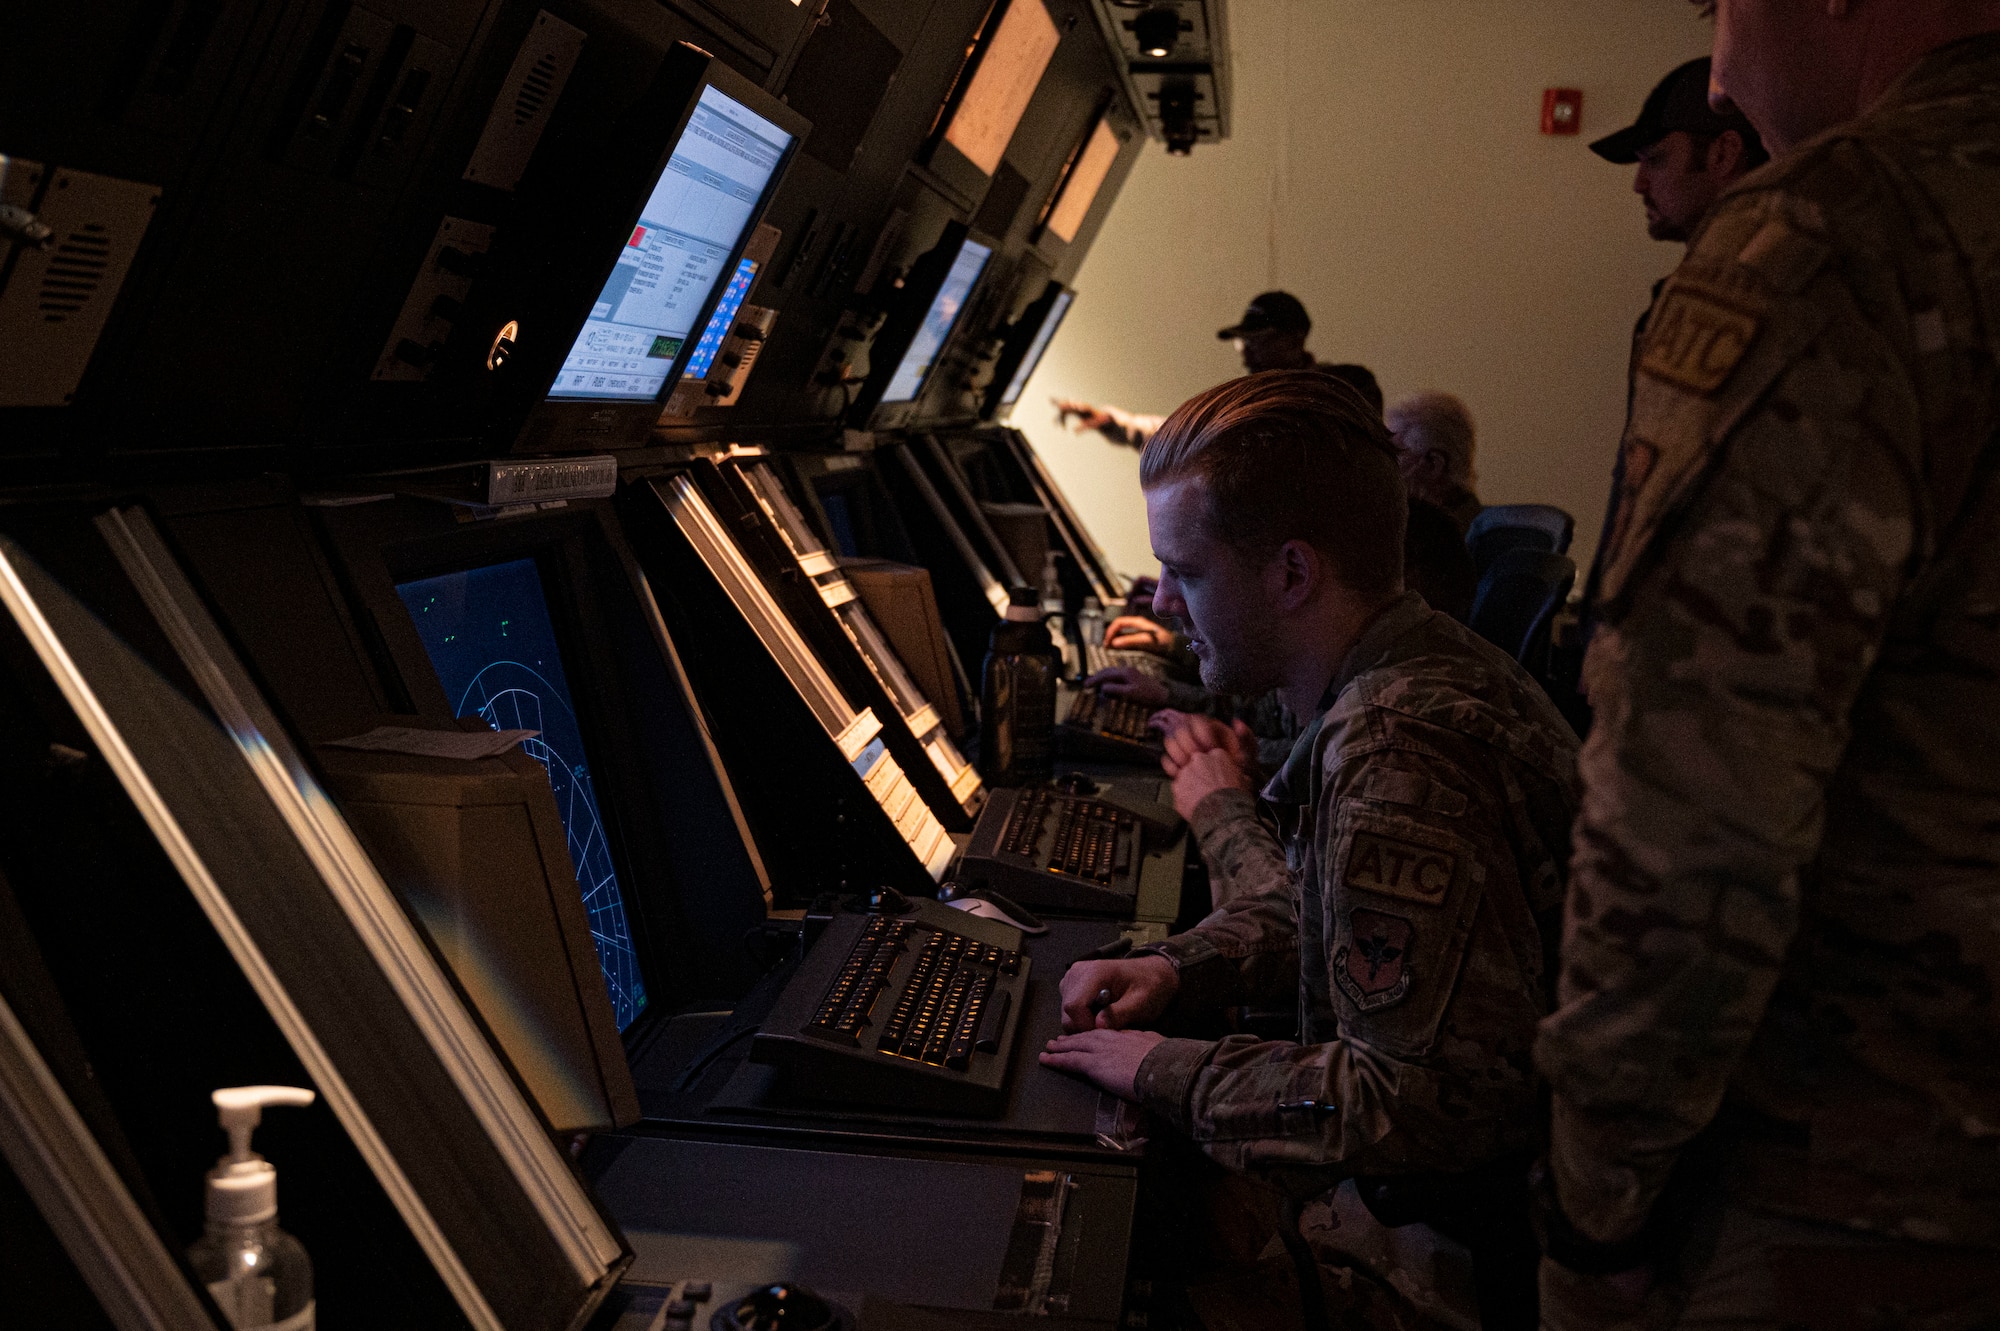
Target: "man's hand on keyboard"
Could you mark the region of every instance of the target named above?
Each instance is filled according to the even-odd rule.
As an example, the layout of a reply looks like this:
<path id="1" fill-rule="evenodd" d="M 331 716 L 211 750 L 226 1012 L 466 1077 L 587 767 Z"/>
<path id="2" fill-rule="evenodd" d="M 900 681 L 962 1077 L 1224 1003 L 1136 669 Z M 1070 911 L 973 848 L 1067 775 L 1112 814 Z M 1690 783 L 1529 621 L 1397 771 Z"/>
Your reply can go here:
<path id="1" fill-rule="evenodd" d="M 1168 698 L 1168 691 L 1163 683 L 1133 667 L 1111 667 L 1090 676 L 1085 682 L 1085 687 L 1098 689 L 1107 697 L 1124 698 L 1142 706 L 1157 707 L 1164 705 Z"/>
<path id="2" fill-rule="evenodd" d="M 1145 651 L 1165 655 L 1173 649 L 1175 635 L 1174 630 L 1151 619 L 1139 616 L 1122 615 L 1113 619 L 1107 627 L 1104 644 L 1108 649 Z"/>
<path id="3" fill-rule="evenodd" d="M 1146 1056 L 1166 1037 L 1151 1031 L 1095 1029 L 1061 1036 L 1049 1041 L 1039 1060 L 1045 1066 L 1080 1074 L 1108 1093 L 1128 1101 L 1136 1101 L 1138 1097 L 1135 1087 L 1137 1073 Z"/>
<path id="4" fill-rule="evenodd" d="M 1067 970 L 1060 985 L 1063 1030 L 1072 1033 L 1097 1029 L 1122 1029 L 1148 1025 L 1164 1014 L 1178 989 L 1178 971 L 1164 956 L 1146 955 L 1134 958 L 1078 961 Z"/>

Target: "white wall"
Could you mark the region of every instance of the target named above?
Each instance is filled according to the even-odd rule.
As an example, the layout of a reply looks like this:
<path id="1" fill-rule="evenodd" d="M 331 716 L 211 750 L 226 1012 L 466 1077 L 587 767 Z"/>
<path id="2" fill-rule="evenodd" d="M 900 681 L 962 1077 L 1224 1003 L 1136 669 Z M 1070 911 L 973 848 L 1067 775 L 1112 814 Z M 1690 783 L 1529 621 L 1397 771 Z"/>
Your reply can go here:
<path id="1" fill-rule="evenodd" d="M 1232 140 L 1175 159 L 1149 144 L 1079 274 L 1077 303 L 1014 413 L 1116 566 L 1128 573 L 1153 571 L 1133 451 L 1057 428 L 1049 399 L 1073 396 L 1159 413 L 1241 369 L 1231 346 L 1213 337 L 1256 291 L 1277 287 L 1299 295 L 1316 321 L 1311 347 L 1322 359 L 1360 361 L 1376 371 L 1390 400 L 1432 387 L 1460 394 L 1479 422 L 1479 492 L 1486 502 L 1553 502 L 1577 515 L 1579 563 L 1593 550 L 1622 419 L 1630 331 L 1654 281 L 1678 262 L 1680 248 L 1649 241 L 1629 173 L 1588 153 L 1588 141 L 1631 122 L 1647 92 L 1674 65 L 1706 52 L 1710 29 L 1683 0 L 1237 0 L 1230 7 L 1236 92 Z M 1552 138 L 1538 133 L 1543 88 L 1584 90 L 1582 135 Z"/>

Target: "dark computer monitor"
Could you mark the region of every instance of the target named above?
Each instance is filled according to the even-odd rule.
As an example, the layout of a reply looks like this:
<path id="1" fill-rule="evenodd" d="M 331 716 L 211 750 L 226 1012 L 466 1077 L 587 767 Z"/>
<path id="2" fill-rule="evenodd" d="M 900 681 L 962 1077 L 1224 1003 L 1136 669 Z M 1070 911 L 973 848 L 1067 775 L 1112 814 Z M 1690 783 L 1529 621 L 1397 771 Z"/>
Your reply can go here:
<path id="1" fill-rule="evenodd" d="M 927 306 L 914 335 L 901 356 L 882 393 L 881 403 L 901 403 L 915 401 L 972 295 L 993 253 L 993 248 L 968 236 L 963 240 Z"/>
<path id="2" fill-rule="evenodd" d="M 459 716 L 477 716 L 496 730 L 529 729 L 539 733 L 521 746 L 545 768 L 555 796 L 617 1025 L 622 1032 L 647 1007 L 647 993 L 629 916 L 591 780 L 591 767 L 564 666 L 563 654 L 535 560 L 526 558 L 398 583 L 396 590 L 408 611 L 441 685 Z"/>
<path id="3" fill-rule="evenodd" d="M 1012 329 L 996 366 L 989 394 L 997 390 L 997 395 L 989 398 L 986 414 L 1015 405 L 1074 301 L 1074 293 L 1052 281 L 1041 297 L 1034 302 Z"/>
<path id="4" fill-rule="evenodd" d="M 780 102 L 703 52 L 684 44 L 671 52 L 637 125 L 604 125 L 605 140 L 584 146 L 596 167 L 578 163 L 540 193 L 547 224 L 506 260 L 515 271 L 533 270 L 532 291 L 518 319 L 501 307 L 486 312 L 497 334 L 513 329 L 501 363 L 527 421 L 516 442 L 533 451 L 635 444 L 644 440 L 723 302 L 748 290 L 741 266 L 746 246 L 809 125 Z M 582 218 L 564 219 L 564 203 L 574 197 Z"/>

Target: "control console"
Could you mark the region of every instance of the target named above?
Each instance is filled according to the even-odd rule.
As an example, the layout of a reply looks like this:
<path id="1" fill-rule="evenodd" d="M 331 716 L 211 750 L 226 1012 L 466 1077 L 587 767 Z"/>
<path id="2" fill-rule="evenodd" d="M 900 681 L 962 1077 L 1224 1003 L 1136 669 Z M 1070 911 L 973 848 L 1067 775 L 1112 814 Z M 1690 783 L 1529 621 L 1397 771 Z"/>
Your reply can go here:
<path id="1" fill-rule="evenodd" d="M 1155 710 L 1128 699 L 1106 696 L 1099 689 L 1066 687 L 1059 691 L 1056 745 L 1058 752 L 1073 759 L 1115 762 L 1157 763 L 1164 749 L 1160 733 L 1148 725 Z"/>
<path id="2" fill-rule="evenodd" d="M 1177 847 L 1183 825 L 1170 809 L 1118 783 L 1098 784 L 1080 776 L 1070 776 L 1054 787 L 999 788 L 991 791 L 955 874 L 961 886 L 990 889 L 1032 908 L 1140 918 L 1174 919 L 1185 852 Z M 1146 906 L 1164 908 L 1165 915 L 1142 910 L 1142 896 Z"/>
<path id="3" fill-rule="evenodd" d="M 1021 930 L 935 902 L 886 893 L 875 911 L 837 914 L 811 949 L 755 1037 L 750 1058 L 785 1070 L 789 1091 L 797 1097 L 982 1115 L 1003 1112 L 1007 1069 L 1022 1026 L 1030 961 L 1023 955 Z"/>

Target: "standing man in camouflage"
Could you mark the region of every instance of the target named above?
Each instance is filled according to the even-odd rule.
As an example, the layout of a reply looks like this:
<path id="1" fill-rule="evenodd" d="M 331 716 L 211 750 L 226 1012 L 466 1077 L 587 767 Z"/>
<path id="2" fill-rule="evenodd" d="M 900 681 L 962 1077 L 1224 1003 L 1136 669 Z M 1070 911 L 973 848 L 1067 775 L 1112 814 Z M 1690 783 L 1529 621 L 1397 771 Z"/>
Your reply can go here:
<path id="1" fill-rule="evenodd" d="M 1643 203 L 1649 237 L 1655 240 L 1688 245 L 1724 191 L 1770 159 L 1759 133 L 1733 104 L 1717 110 L 1708 102 L 1713 62 L 1705 57 L 1683 64 L 1667 75 L 1648 97 L 1634 123 L 1590 144 L 1591 151 L 1607 162 L 1636 167 L 1632 187 Z M 1594 625 L 1604 544 L 1600 544 L 1598 557 L 1585 581 L 1582 616 L 1587 626 Z M 1602 532 L 1606 541 L 1618 522 L 1618 504 L 1624 489 L 1622 463 L 1616 464 Z M 1640 348 L 1651 317 L 1650 308 L 1636 322 L 1628 373 L 1628 416 Z M 1653 286 L 1652 297 L 1656 303 L 1667 281 L 1663 279 Z"/>
<path id="2" fill-rule="evenodd" d="M 1603 621 L 1585 667 L 1597 723 L 1582 756 L 1585 796 L 1568 903 L 1559 1010 L 1545 1022 L 1536 1057 L 1554 1091 L 1542 1309 L 1547 1326 L 1971 1327 L 2000 1325 L 2000 448 L 2000 8 L 1987 0 L 1721 0 L 1714 72 L 1781 159 L 1721 199 L 1660 300 L 1640 354 L 1618 523 L 1603 555 Z"/>
<path id="3" fill-rule="evenodd" d="M 1148 1109 L 1224 1165 L 1239 1171 L 1309 1170 L 1322 1190 L 1350 1177 L 1389 1176 L 1437 1201 L 1432 1223 L 1448 1228 L 1453 1209 L 1503 1211 L 1509 1184 L 1517 1188 L 1520 1244 L 1500 1282 L 1481 1280 L 1482 1303 L 1510 1279 L 1532 1315 L 1533 1242 L 1526 1237 L 1525 1157 L 1531 1150 L 1537 1099 L 1528 1059 L 1537 1019 L 1549 1009 L 1544 939 L 1552 939 L 1574 806 L 1574 735 L 1512 659 L 1401 587 L 1404 502 L 1392 444 L 1378 415 L 1348 388 L 1318 371 L 1249 375 L 1194 397 L 1151 438 L 1140 463 L 1152 540 L 1163 567 L 1155 605 L 1185 623 L 1211 692 L 1277 692 L 1298 715 L 1314 717 L 1263 796 L 1279 832 L 1262 821 L 1240 735 L 1214 721 L 1182 727 L 1169 743 L 1175 798 L 1215 872 L 1233 880 L 1228 903 L 1194 929 L 1126 959 L 1078 963 L 1062 980 L 1064 1035 L 1042 1057 Z M 1214 1016 L 1230 1005 L 1280 1006 L 1297 1001 L 1300 1040 L 1168 1038 L 1152 1029 L 1165 1014 Z"/>

